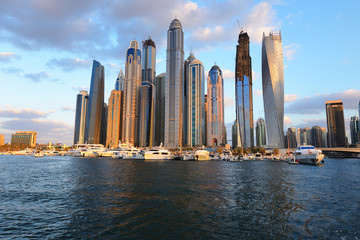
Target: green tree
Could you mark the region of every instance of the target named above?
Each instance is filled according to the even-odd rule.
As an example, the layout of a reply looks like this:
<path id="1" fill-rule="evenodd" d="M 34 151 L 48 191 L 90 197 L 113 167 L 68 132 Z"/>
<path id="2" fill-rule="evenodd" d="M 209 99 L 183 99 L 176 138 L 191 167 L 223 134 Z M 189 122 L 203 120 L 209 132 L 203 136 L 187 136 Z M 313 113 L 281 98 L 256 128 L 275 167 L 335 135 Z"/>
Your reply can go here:
<path id="1" fill-rule="evenodd" d="M 279 150 L 280 149 L 276 148 L 274 149 L 273 150 L 273 154 L 275 155 L 279 155 Z"/>

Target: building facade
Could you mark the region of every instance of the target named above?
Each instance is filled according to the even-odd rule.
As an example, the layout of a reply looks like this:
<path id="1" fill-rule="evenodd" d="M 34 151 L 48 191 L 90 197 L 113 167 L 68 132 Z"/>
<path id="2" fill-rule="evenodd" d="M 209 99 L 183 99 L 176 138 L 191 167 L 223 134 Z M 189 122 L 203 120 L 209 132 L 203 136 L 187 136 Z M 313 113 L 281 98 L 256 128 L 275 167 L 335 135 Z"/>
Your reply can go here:
<path id="1" fill-rule="evenodd" d="M 179 20 L 175 19 L 171 22 L 167 35 L 167 47 L 166 70 L 166 94 L 165 117 L 165 147 L 178 147 L 183 145 L 183 103 L 184 93 L 183 89 L 184 57 L 184 36 L 181 24 Z"/>
<path id="2" fill-rule="evenodd" d="M 108 103 L 107 116 L 107 127 L 106 142 L 106 146 L 109 148 L 116 148 L 118 145 L 121 138 L 122 133 L 123 101 L 123 91 L 119 91 L 114 89 L 111 93 L 110 96 Z"/>
<path id="3" fill-rule="evenodd" d="M 252 87 L 252 73 L 250 52 L 249 37 L 246 32 L 241 31 L 239 35 L 236 56 L 235 83 L 236 112 L 236 118 L 238 122 L 239 127 L 240 139 L 240 146 L 247 147 L 252 147 L 254 144 L 253 104 Z"/>
<path id="4" fill-rule="evenodd" d="M 295 148 L 297 147 L 296 134 L 296 128 L 292 127 L 288 128 L 288 129 L 286 133 L 285 142 L 285 147 L 288 148 Z"/>
<path id="5" fill-rule="evenodd" d="M 125 76 L 125 85 L 123 107 L 123 118 L 122 137 L 122 141 L 128 141 L 129 143 L 137 145 L 138 141 L 139 102 L 139 94 L 141 83 L 141 52 L 138 41 L 132 40 L 128 49 L 126 53 Z"/>
<path id="6" fill-rule="evenodd" d="M 259 118 L 256 122 L 256 146 L 258 146 L 258 147 L 266 145 L 266 133 L 265 120 L 263 118 Z"/>
<path id="7" fill-rule="evenodd" d="M 346 147 L 345 123 L 344 119 L 343 102 L 341 101 L 326 101 L 326 117 L 327 121 L 328 139 L 328 147 L 332 148 L 333 147 Z"/>
<path id="8" fill-rule="evenodd" d="M 125 83 L 125 77 L 121 68 L 115 83 L 115 87 L 114 89 L 118 91 L 124 91 Z"/>
<path id="9" fill-rule="evenodd" d="M 76 105 L 75 118 L 74 133 L 74 137 L 73 144 L 84 144 L 85 142 L 85 132 L 86 118 L 88 103 L 88 95 L 87 91 L 80 91 L 80 92 L 77 96 Z"/>
<path id="10" fill-rule="evenodd" d="M 165 132 L 165 108 L 166 100 L 165 96 L 166 80 L 166 75 L 167 74 L 163 73 L 156 77 L 155 86 L 156 90 L 156 94 L 155 115 L 155 145 L 158 146 L 162 144 L 163 146 L 165 137 L 164 138 Z"/>
<path id="11" fill-rule="evenodd" d="M 280 148 L 283 148 L 283 139 L 284 133 L 283 129 L 284 115 L 284 83 L 283 60 L 283 55 L 281 33 L 270 33 L 269 37 L 263 34 L 262 45 L 262 78 L 263 98 L 267 135 L 268 145 L 275 145 Z"/>
<path id="12" fill-rule="evenodd" d="M 11 139 L 11 145 L 26 145 L 30 147 L 36 147 L 37 132 L 33 131 L 18 131 L 14 134 L 12 134 Z"/>
<path id="13" fill-rule="evenodd" d="M 104 67 L 97 61 L 93 59 L 92 73 L 90 87 L 90 91 L 88 97 L 88 104 L 86 113 L 85 132 L 85 142 L 92 144 L 100 144 L 98 143 L 106 144 L 101 141 L 105 138 L 101 134 L 107 134 L 102 131 L 102 128 L 104 119 Z"/>
<path id="14" fill-rule="evenodd" d="M 222 72 L 220 68 L 216 65 L 214 65 L 209 72 L 207 80 L 207 142 L 207 146 L 218 146 L 226 144 L 225 133 L 226 131 L 224 123 L 224 82 Z"/>
<path id="15" fill-rule="evenodd" d="M 6 145 L 5 144 L 5 140 L 4 135 L 0 135 L 0 146 Z"/>
<path id="16" fill-rule="evenodd" d="M 360 122 L 358 117 L 356 116 L 352 116 L 350 122 L 350 131 L 351 139 L 351 143 L 354 144 L 358 143 L 360 139 L 358 138 L 360 131 Z"/>
<path id="17" fill-rule="evenodd" d="M 184 131 L 184 136 L 185 140 L 184 145 L 191 146 L 202 146 L 205 142 L 205 128 L 204 87 L 204 80 L 205 76 L 204 67 L 201 61 L 200 61 L 194 57 L 193 53 L 189 53 L 191 54 L 185 62 L 184 67 Z"/>
<path id="18" fill-rule="evenodd" d="M 140 105 L 139 122 L 139 146 L 144 147 L 150 146 L 154 146 L 155 142 L 155 107 L 156 97 L 155 78 L 156 70 L 155 72 L 156 64 L 156 47 L 154 42 L 150 38 L 143 42 L 142 69 L 142 84 L 140 88 L 139 107 Z"/>

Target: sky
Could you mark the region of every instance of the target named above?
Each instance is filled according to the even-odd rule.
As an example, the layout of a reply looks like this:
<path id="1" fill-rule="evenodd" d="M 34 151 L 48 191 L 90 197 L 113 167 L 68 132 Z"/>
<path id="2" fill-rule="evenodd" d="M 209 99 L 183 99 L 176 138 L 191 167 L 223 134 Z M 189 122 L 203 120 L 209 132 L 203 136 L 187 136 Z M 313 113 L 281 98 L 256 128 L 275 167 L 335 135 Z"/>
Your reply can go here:
<path id="1" fill-rule="evenodd" d="M 264 116 L 262 93 L 261 64 L 261 42 L 263 32 L 281 31 L 284 57 L 285 121 L 284 131 L 289 127 L 326 126 L 325 100 L 342 100 L 344 104 L 344 111 L 347 133 L 351 116 L 359 115 L 358 106 L 360 98 L 359 75 L 360 63 L 356 60 L 360 53 L 359 41 L 360 35 L 358 30 L 360 1 L 350 0 L 343 2 L 323 0 L 312 1 L 294 0 L 253 1 L 247 0 L 209 0 L 205 1 L 163 0 L 123 0 L 119 1 L 81 0 L 1 0 L 0 8 L 0 134 L 4 134 L 6 142 L 10 142 L 11 134 L 21 130 L 38 131 L 38 143 L 58 142 L 72 145 L 75 116 L 76 96 L 80 90 L 88 90 L 90 84 L 92 60 L 95 59 L 105 66 L 105 102 L 107 102 L 119 71 L 124 67 L 126 50 L 134 39 L 140 42 L 151 36 L 156 45 L 156 75 L 166 72 L 166 41 L 167 31 L 171 22 L 175 17 L 181 21 L 183 27 L 186 59 L 192 50 L 196 58 L 202 62 L 207 72 L 215 63 L 222 69 L 225 81 L 225 125 L 230 128 L 235 118 L 235 60 L 238 35 L 242 28 L 250 37 L 250 55 L 252 59 L 253 81 L 254 121 Z"/>

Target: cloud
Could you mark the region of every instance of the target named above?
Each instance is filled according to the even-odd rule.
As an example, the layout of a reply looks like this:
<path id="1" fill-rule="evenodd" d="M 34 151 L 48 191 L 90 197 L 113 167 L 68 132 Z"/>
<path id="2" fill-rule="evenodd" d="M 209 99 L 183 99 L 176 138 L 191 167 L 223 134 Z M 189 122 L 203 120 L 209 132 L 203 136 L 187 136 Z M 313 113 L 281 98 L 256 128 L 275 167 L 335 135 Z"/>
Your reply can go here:
<path id="1" fill-rule="evenodd" d="M 326 128 L 327 126 L 326 119 L 324 118 L 316 118 L 312 119 L 303 119 L 301 124 L 296 125 L 297 128 L 301 128 L 317 126 L 324 127 Z"/>
<path id="2" fill-rule="evenodd" d="M 0 52 L 0 62 L 8 62 L 14 59 L 19 59 L 20 57 L 20 55 L 18 55 L 12 52 Z"/>
<path id="3" fill-rule="evenodd" d="M 44 71 L 36 73 L 27 73 L 23 76 L 26 78 L 27 78 L 31 79 L 34 82 L 39 82 L 44 79 L 50 79 L 51 75 L 48 73 Z"/>
<path id="4" fill-rule="evenodd" d="M 254 93 L 256 96 L 262 96 L 263 93 L 262 90 L 255 90 Z"/>
<path id="5" fill-rule="evenodd" d="M 60 59 L 54 58 L 49 61 L 48 61 L 46 65 L 49 67 L 58 67 L 62 69 L 64 71 L 72 71 L 83 68 L 88 69 L 90 69 L 91 65 L 91 60 L 86 59 L 74 58 L 64 58 Z"/>
<path id="6" fill-rule="evenodd" d="M 317 114 L 325 111 L 325 102 L 335 100 L 343 100 L 344 109 L 349 109 L 356 110 L 358 107 L 358 101 L 360 98 L 360 90 L 350 89 L 345 91 L 328 94 L 316 95 L 297 99 L 286 106 L 285 111 L 288 115 L 289 113 L 298 114 Z"/>
<path id="7" fill-rule="evenodd" d="M 2 68 L 2 70 L 4 73 L 11 74 L 16 74 L 18 75 L 24 72 L 22 69 L 13 67 L 8 67 L 6 68 Z"/>
<path id="8" fill-rule="evenodd" d="M 224 106 L 226 107 L 230 107 L 235 105 L 234 99 L 232 98 L 230 98 L 226 96 L 224 98 Z"/>
<path id="9" fill-rule="evenodd" d="M 16 109 L 9 105 L 6 106 L 7 109 L 4 109 L 0 108 L 0 117 L 3 118 L 16 118 L 23 119 L 40 118 L 44 118 L 48 116 L 48 113 L 38 110 L 23 108 L 25 109 Z"/>
<path id="10" fill-rule="evenodd" d="M 121 66 L 115 63 L 109 63 L 106 65 L 110 68 L 119 70 L 121 67 Z"/>
<path id="11" fill-rule="evenodd" d="M 160 63 L 164 60 L 161 59 L 156 59 L 156 63 Z"/>
<path id="12" fill-rule="evenodd" d="M 252 80 L 254 81 L 258 78 L 258 74 L 253 70 L 252 71 Z"/>
<path id="13" fill-rule="evenodd" d="M 79 91 L 84 90 L 88 91 L 89 87 L 87 86 L 73 86 L 72 89 L 78 92 Z"/>
<path id="14" fill-rule="evenodd" d="M 286 128 L 290 127 L 293 122 L 289 116 L 284 116 L 284 125 L 288 127 Z"/>
<path id="15" fill-rule="evenodd" d="M 288 103 L 292 102 L 296 100 L 298 96 L 297 94 L 285 94 L 284 98 L 284 102 L 287 103 Z"/>
<path id="16" fill-rule="evenodd" d="M 226 69 L 222 71 L 223 75 L 223 78 L 229 80 L 234 80 L 235 78 L 235 73 L 233 71 Z"/>
<path id="17" fill-rule="evenodd" d="M 37 131 L 37 143 L 46 143 L 50 141 L 53 142 L 64 142 L 71 145 L 73 133 L 73 127 L 66 123 L 61 121 L 52 120 L 44 119 L 11 119 L 13 120 L 4 121 L 0 123 L 1 128 L 3 129 L 17 131 L 25 131 L 23 130 L 32 131 Z"/>
<path id="18" fill-rule="evenodd" d="M 299 48 L 300 48 L 300 45 L 299 45 L 295 43 L 291 43 L 293 44 L 286 45 L 283 47 L 284 51 L 284 56 L 288 59 L 286 60 L 290 61 L 294 59 L 294 56 Z"/>
<path id="19" fill-rule="evenodd" d="M 61 109 L 64 111 L 75 111 L 74 107 L 70 106 L 61 106 Z"/>

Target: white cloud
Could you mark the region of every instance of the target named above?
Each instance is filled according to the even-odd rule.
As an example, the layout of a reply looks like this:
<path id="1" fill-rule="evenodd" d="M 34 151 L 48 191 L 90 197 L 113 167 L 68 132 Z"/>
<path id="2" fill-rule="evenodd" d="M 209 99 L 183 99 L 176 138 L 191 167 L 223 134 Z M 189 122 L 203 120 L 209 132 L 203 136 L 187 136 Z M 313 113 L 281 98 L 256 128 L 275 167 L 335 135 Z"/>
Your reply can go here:
<path id="1" fill-rule="evenodd" d="M 8 109 L 4 109 L 0 108 L 0 117 L 3 118 L 19 118 L 24 119 L 39 118 L 43 118 L 47 117 L 48 113 L 39 110 L 33 109 L 27 109 L 29 108 L 19 109 L 15 108 L 9 105 L 6 105 L 6 108 Z"/>
<path id="2" fill-rule="evenodd" d="M 254 93 L 256 96 L 262 96 L 263 92 L 262 94 L 262 90 L 255 90 Z"/>
<path id="3" fill-rule="evenodd" d="M 108 67 L 114 69 L 120 70 L 121 66 L 115 63 L 108 63 Z"/>
<path id="4" fill-rule="evenodd" d="M 285 103 L 288 103 L 292 102 L 296 100 L 298 96 L 297 94 L 285 94 L 284 99 Z"/>
<path id="5" fill-rule="evenodd" d="M 73 58 L 66 58 L 58 59 L 54 58 L 49 61 L 48 61 L 46 65 L 50 67 L 58 67 L 62 69 L 64 71 L 73 71 L 82 68 L 89 69 L 91 66 L 91 60 L 87 59 Z"/>
<path id="6" fill-rule="evenodd" d="M 50 79 L 51 75 L 48 73 L 44 71 L 40 72 L 34 73 L 27 73 L 23 76 L 30 79 L 35 82 L 39 82 L 44 79 Z"/>
<path id="7" fill-rule="evenodd" d="M 75 111 L 74 107 L 70 106 L 61 106 L 61 109 L 64 111 Z"/>
<path id="8" fill-rule="evenodd" d="M 224 98 L 224 106 L 226 107 L 230 107 L 235 105 L 235 103 L 234 99 L 226 96 Z"/>
<path id="9" fill-rule="evenodd" d="M 294 59 L 294 56 L 299 49 L 300 47 L 301 46 L 295 43 L 291 43 L 293 44 L 286 45 L 283 47 L 284 51 L 284 56 L 288 59 L 286 60 L 290 61 Z"/>
<path id="10" fill-rule="evenodd" d="M 0 52 L 0 61 L 3 62 L 9 62 L 10 60 L 20 58 L 20 55 L 18 55 L 12 52 Z"/>
<path id="11" fill-rule="evenodd" d="M 73 86 L 72 89 L 76 91 L 79 91 L 84 90 L 88 91 L 88 86 Z"/>
<path id="12" fill-rule="evenodd" d="M 222 71 L 223 75 L 223 78 L 229 80 L 234 80 L 235 78 L 235 73 L 233 71 L 226 69 Z"/>
<path id="13" fill-rule="evenodd" d="M 288 127 L 286 128 L 290 127 L 293 122 L 289 116 L 284 116 L 284 125 Z"/>
<path id="14" fill-rule="evenodd" d="M 161 59 L 156 59 L 156 63 L 160 63 L 164 60 Z"/>

